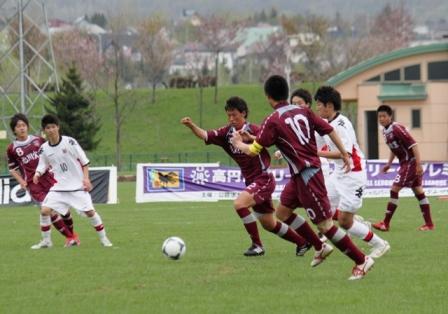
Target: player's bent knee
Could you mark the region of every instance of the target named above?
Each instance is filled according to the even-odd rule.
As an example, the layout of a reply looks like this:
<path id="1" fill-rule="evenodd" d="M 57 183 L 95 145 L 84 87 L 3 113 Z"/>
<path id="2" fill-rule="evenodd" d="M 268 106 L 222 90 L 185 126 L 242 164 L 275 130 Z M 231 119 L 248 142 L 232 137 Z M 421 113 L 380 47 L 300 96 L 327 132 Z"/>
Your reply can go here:
<path id="1" fill-rule="evenodd" d="M 317 225 L 318 230 L 322 233 L 324 234 L 331 229 L 332 226 L 333 228 L 333 223 L 332 219 L 328 219 L 323 221 L 318 224 Z"/>
<path id="2" fill-rule="evenodd" d="M 86 211 L 84 212 L 87 217 L 93 217 L 95 214 L 96 213 L 95 210 L 88 210 L 90 211 Z"/>
<path id="3" fill-rule="evenodd" d="M 288 219 L 292 212 L 288 209 L 284 207 L 278 207 L 275 213 L 276 216 L 279 220 L 284 221 Z"/>
<path id="4" fill-rule="evenodd" d="M 41 214 L 45 216 L 49 216 L 51 214 L 52 210 L 51 208 L 46 207 L 42 207 L 41 210 Z"/>

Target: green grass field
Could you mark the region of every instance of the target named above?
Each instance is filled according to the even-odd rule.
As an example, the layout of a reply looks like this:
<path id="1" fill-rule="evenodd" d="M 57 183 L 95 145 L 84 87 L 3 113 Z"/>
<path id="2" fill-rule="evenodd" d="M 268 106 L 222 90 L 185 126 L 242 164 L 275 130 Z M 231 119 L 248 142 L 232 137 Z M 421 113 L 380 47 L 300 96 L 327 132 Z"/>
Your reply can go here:
<path id="1" fill-rule="evenodd" d="M 241 254 L 250 244 L 238 216 L 232 211 L 232 202 L 204 203 L 161 203 L 135 204 L 135 187 L 134 183 L 119 183 L 120 205 L 100 205 L 96 207 L 102 215 L 110 238 L 115 246 L 110 249 L 102 248 L 87 220 L 75 215 L 75 227 L 79 233 L 82 243 L 80 247 L 63 248 L 63 238 L 53 230 L 54 248 L 46 250 L 33 251 L 28 248 L 39 239 L 38 222 L 38 211 L 36 207 L 1 207 L 0 234 L 0 313 L 325 313 L 446 313 L 448 305 L 447 239 L 448 203 L 431 197 L 432 212 L 437 228 L 434 232 L 421 233 L 415 230 L 422 222 L 416 200 L 402 197 L 390 232 L 382 234 L 391 244 L 392 250 L 379 260 L 365 279 L 357 282 L 347 281 L 353 263 L 336 251 L 325 263 L 314 269 L 310 268 L 311 251 L 303 258 L 295 257 L 294 246 L 264 231 L 260 232 L 268 254 L 264 257 L 246 258 Z M 168 260 L 161 254 L 161 245 L 164 239 L 174 235 L 182 237 L 187 243 L 187 254 L 179 261 Z M 375 220 L 382 217 L 386 199 L 367 199 L 361 213 L 365 218 Z"/>

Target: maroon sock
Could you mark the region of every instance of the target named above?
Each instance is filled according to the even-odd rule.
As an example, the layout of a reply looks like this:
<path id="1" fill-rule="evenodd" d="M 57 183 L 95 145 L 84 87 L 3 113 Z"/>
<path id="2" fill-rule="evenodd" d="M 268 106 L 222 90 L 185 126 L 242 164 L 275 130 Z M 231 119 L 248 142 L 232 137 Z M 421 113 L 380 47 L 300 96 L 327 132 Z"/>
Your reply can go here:
<path id="1" fill-rule="evenodd" d="M 54 222 L 52 218 L 52 222 L 55 228 L 63 235 L 67 238 L 69 238 L 73 236 L 72 233 L 64 223 L 64 222 L 58 215 Z"/>
<path id="2" fill-rule="evenodd" d="M 358 265 L 365 263 L 365 257 L 364 253 L 356 247 L 347 234 L 339 228 L 333 226 L 324 234 L 340 251 L 346 255 L 351 259 Z"/>
<path id="3" fill-rule="evenodd" d="M 384 222 L 387 225 L 385 226 L 389 226 L 390 222 L 395 211 L 398 205 L 398 199 L 399 197 L 397 192 L 391 191 L 390 192 L 390 199 L 387 205 L 387 207 L 385 215 Z"/>
<path id="4" fill-rule="evenodd" d="M 255 244 L 259 246 L 259 247 L 263 247 L 259 234 L 257 225 L 256 220 L 254 216 L 250 211 L 248 208 L 241 208 L 236 210 L 237 213 L 242 220 L 245 228 L 251 239 L 253 244 Z"/>
<path id="5" fill-rule="evenodd" d="M 414 196 L 416 196 L 416 197 L 419 201 L 421 211 L 426 225 L 431 226 L 433 226 L 433 223 L 431 217 L 430 207 L 429 200 L 426 198 L 425 193 L 420 194 Z"/>
<path id="6" fill-rule="evenodd" d="M 72 234 L 73 232 L 73 221 L 71 215 L 71 214 L 69 211 L 68 214 L 64 216 L 63 215 L 61 216 L 66 226 L 70 231 Z"/>
<path id="7" fill-rule="evenodd" d="M 318 236 L 317 235 L 310 226 L 307 221 L 304 221 L 301 225 L 296 228 L 295 229 L 296 233 L 303 237 L 309 243 L 316 249 L 314 250 L 320 251 L 322 248 L 322 243 Z M 298 217 L 295 213 L 292 213 L 290 217 L 286 220 L 285 219 L 285 223 L 291 226 Z"/>
<path id="8" fill-rule="evenodd" d="M 296 244 L 296 245 L 301 247 L 307 244 L 306 240 L 295 232 L 294 230 L 290 228 L 287 224 L 277 221 L 275 226 L 273 230 L 269 231 L 276 234 L 280 237 L 288 241 Z"/>

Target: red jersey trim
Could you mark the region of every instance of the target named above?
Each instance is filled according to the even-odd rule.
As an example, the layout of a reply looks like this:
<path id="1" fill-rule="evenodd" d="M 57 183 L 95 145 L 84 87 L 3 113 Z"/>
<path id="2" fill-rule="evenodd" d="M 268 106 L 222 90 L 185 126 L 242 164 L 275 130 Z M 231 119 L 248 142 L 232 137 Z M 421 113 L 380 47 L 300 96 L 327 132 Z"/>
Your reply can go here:
<path id="1" fill-rule="evenodd" d="M 352 152 L 352 159 L 354 164 L 354 168 L 353 166 L 352 171 L 362 171 L 361 159 L 357 152 L 357 151 L 353 145 Z"/>

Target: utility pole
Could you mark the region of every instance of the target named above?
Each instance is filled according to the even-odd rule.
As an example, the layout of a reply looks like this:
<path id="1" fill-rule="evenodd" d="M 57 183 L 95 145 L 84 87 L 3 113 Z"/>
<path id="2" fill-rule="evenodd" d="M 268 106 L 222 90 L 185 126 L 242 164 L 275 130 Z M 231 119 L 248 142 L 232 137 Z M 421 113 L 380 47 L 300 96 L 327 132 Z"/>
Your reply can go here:
<path id="1" fill-rule="evenodd" d="M 11 117 L 16 113 L 20 112 L 25 114 L 29 117 L 32 130 L 36 131 L 40 127 L 38 121 L 44 113 L 44 104 L 49 98 L 47 93 L 59 89 L 57 74 L 46 9 L 44 0 L 0 0 L 0 105 L 2 110 L 0 115 L 4 128 L 10 132 L 8 125 Z"/>

